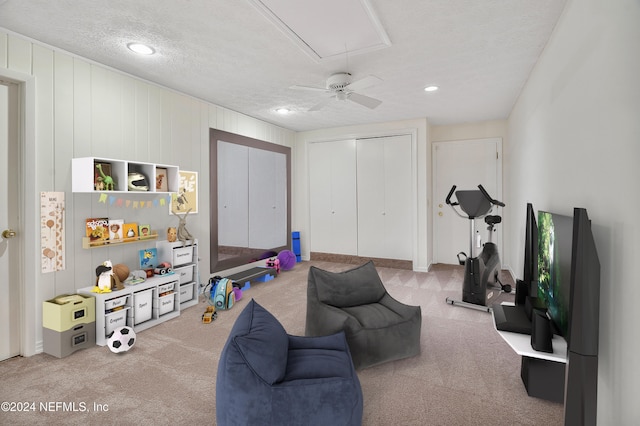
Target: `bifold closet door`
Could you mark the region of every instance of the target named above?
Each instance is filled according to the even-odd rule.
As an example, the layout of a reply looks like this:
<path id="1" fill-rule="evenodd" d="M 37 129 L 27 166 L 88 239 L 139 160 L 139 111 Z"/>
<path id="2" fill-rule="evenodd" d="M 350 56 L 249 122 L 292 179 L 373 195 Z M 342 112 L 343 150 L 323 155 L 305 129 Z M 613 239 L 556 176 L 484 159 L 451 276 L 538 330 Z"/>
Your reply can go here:
<path id="1" fill-rule="evenodd" d="M 248 216 L 249 208 L 248 192 L 249 188 L 248 176 L 249 170 L 248 155 L 249 147 L 220 141 L 217 148 L 218 158 L 217 170 L 218 180 L 218 244 L 222 246 L 247 247 L 249 242 Z"/>
<path id="2" fill-rule="evenodd" d="M 331 253 L 349 255 L 357 255 L 358 241 L 356 182 L 356 140 L 341 140 L 337 141 L 310 143 L 308 155 L 309 173 L 310 221 L 310 247 L 312 252 Z"/>
<path id="3" fill-rule="evenodd" d="M 256 248 L 267 249 L 286 245 L 288 237 L 287 232 L 286 187 L 286 158 L 285 154 L 253 148 L 249 148 L 249 202 L 248 238 L 250 248 Z"/>
<path id="4" fill-rule="evenodd" d="M 412 144 L 410 135 L 395 136 L 365 139 L 358 139 L 357 144 L 357 171 L 358 255 L 365 257 L 374 257 L 405 260 L 412 260 L 412 177 Z"/>

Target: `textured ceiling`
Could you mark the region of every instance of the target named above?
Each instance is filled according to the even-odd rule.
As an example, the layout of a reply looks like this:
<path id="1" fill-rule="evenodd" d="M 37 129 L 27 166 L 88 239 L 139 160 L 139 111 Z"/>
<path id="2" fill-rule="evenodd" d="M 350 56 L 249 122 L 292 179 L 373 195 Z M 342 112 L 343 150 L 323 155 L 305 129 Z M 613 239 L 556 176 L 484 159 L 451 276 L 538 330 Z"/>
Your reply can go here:
<path id="1" fill-rule="evenodd" d="M 300 131 L 340 126 L 426 117 L 432 125 L 451 124 L 507 118 L 521 90 L 546 43 L 567 0 L 368 0 L 389 38 L 391 46 L 363 54 L 339 56 L 332 60 L 314 60 L 248 0 L 5 0 L 0 0 L 0 27 L 204 100 L 289 129 Z M 333 102 L 320 111 L 308 112 L 325 94 L 290 89 L 292 85 L 323 87 L 328 76 L 341 71 L 349 71 L 356 80 L 371 74 L 383 80 L 379 85 L 362 90 L 363 94 L 383 101 L 374 111 L 350 102 Z M 133 41 L 149 43 L 158 53 L 150 57 L 137 56 L 126 49 L 126 44 Z M 433 83 L 441 88 L 436 93 L 425 93 L 422 89 Z M 277 107 L 288 107 L 293 112 L 285 116 L 274 113 Z"/>

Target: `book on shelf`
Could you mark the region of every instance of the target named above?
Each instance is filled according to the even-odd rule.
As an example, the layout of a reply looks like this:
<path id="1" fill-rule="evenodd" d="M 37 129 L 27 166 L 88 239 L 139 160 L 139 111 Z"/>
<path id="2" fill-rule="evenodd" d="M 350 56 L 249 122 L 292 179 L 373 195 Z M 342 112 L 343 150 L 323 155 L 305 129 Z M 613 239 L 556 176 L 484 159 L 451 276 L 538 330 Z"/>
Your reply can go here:
<path id="1" fill-rule="evenodd" d="M 109 239 L 109 232 L 108 228 L 109 224 L 109 218 L 89 218 L 85 220 L 86 234 L 92 244 L 97 244 L 101 243 L 106 244 Z"/>
<path id="2" fill-rule="evenodd" d="M 136 223 L 124 223 L 123 226 L 123 238 L 126 240 L 137 239 L 138 235 L 138 224 Z"/>
<path id="3" fill-rule="evenodd" d="M 156 248 L 150 248 L 144 249 L 139 251 L 139 261 L 140 269 L 146 270 L 155 268 L 158 264 L 158 256 Z"/>
<path id="4" fill-rule="evenodd" d="M 139 225 L 139 235 L 140 239 L 144 239 L 144 238 L 152 236 L 150 225 L 146 224 L 142 225 Z"/>
<path id="5" fill-rule="evenodd" d="M 109 219 L 109 238 L 110 242 L 122 242 L 124 239 L 123 227 L 124 225 L 124 220 L 120 219 Z"/>

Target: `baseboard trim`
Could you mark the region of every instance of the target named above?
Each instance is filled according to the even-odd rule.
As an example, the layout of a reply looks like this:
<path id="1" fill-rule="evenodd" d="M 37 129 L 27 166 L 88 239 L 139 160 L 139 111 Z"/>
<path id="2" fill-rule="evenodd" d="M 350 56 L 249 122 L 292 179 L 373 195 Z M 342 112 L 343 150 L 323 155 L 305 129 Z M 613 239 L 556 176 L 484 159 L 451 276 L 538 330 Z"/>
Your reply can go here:
<path id="1" fill-rule="evenodd" d="M 317 252 L 310 252 L 310 260 L 315 261 L 323 261 L 356 265 L 360 265 L 372 260 L 377 267 L 384 267 L 407 270 L 413 270 L 413 262 L 408 260 L 390 259 L 383 258 L 363 257 L 359 256 Z"/>

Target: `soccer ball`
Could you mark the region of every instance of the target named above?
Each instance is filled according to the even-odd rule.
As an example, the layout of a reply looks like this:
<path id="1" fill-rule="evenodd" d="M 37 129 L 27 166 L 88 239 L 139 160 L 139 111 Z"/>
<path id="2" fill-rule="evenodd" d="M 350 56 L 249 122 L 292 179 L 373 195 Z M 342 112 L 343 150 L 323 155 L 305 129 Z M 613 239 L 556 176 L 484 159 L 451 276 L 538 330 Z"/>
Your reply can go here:
<path id="1" fill-rule="evenodd" d="M 136 339 L 136 335 L 132 327 L 124 326 L 115 329 L 107 341 L 107 345 L 111 351 L 115 353 L 119 353 L 126 352 L 134 346 Z"/>

